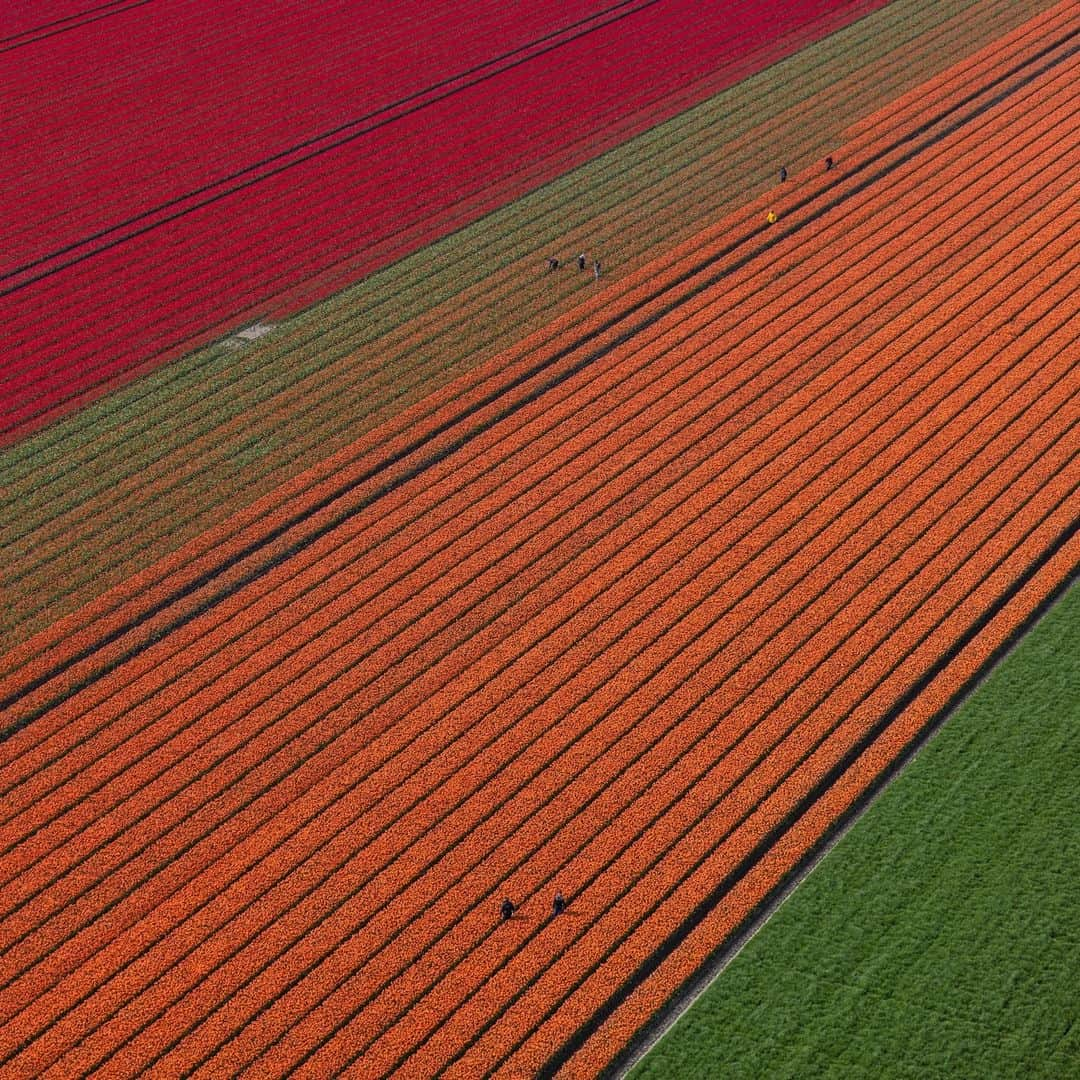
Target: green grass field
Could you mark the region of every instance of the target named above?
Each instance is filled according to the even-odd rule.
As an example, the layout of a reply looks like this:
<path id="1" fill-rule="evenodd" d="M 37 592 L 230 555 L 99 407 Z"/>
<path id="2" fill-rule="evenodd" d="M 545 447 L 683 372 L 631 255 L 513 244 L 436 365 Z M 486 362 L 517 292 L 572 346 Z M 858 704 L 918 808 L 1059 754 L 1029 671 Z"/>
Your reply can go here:
<path id="1" fill-rule="evenodd" d="M 709 1077 L 1080 1077 L 1080 675 L 1080 585 L 1075 585 L 951 718 L 630 1076 L 634 1079 Z"/>

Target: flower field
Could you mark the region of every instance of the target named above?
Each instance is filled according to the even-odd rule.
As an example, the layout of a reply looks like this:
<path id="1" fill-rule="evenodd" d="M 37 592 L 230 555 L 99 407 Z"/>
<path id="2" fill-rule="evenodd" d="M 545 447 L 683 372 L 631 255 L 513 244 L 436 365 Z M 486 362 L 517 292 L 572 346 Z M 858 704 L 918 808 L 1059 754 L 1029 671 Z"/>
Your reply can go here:
<path id="1" fill-rule="evenodd" d="M 276 329 L 240 353 L 218 344 L 174 362 L 16 445 L 0 457 L 0 546 L 8 572 L 21 583 L 10 605 L 0 611 L 0 648 L 18 643 L 192 540 L 291 478 L 527 335 L 544 331 L 554 319 L 581 322 L 590 287 L 577 276 L 536 274 L 550 250 L 611 250 L 617 233 L 616 257 L 605 261 L 605 297 L 621 278 L 744 204 L 748 195 L 774 184 L 775 146 L 794 147 L 791 164 L 815 162 L 844 140 L 844 128 L 1037 13 L 1038 3 L 1001 0 L 950 13 L 920 0 L 895 0 L 889 6 L 749 80 L 511 206 L 466 228 L 434 254 L 419 253 Z"/>
<path id="2" fill-rule="evenodd" d="M 256 7 L 235 1 L 222 6 L 175 4 L 151 18 L 143 5 L 117 5 L 99 17 L 12 35 L 0 58 L 2 77 L 17 105 L 4 121 L 19 150 L 0 165 L 0 189 L 11 214 L 0 272 L 0 316 L 5 330 L 0 437 L 8 441 L 252 316 L 278 318 L 564 171 L 613 137 L 618 142 L 684 107 L 688 86 L 700 97 L 872 7 L 875 3 L 738 3 L 719 11 L 687 0 L 551 3 L 512 8 L 478 0 L 467 9 L 470 33 L 462 35 L 462 5 L 378 4 L 360 20 L 349 3 L 323 4 L 315 14 L 280 1 Z M 34 92 L 59 80 L 64 96 Z"/>
<path id="3" fill-rule="evenodd" d="M 957 52 L 903 92 L 870 100 L 827 148 L 837 165 L 791 159 L 791 176 L 629 259 L 609 281 L 560 269 L 552 309 L 479 362 L 382 409 L 335 444 L 313 401 L 343 385 L 319 368 L 284 388 L 267 414 L 324 452 L 287 467 L 170 549 L 155 549 L 94 590 L 79 582 L 92 532 L 105 551 L 141 536 L 142 518 L 176 529 L 175 460 L 203 461 L 182 500 L 214 500 L 215 474 L 205 466 L 221 428 L 200 424 L 198 383 L 178 416 L 192 429 L 143 470 L 128 473 L 73 421 L 62 437 L 86 439 L 71 473 L 47 475 L 31 452 L 11 451 L 30 520 L 0 539 L 33 552 L 9 610 L 20 625 L 0 665 L 0 1072 L 14 1076 L 145 1075 L 600 1076 L 686 981 L 751 919 L 1080 564 L 1080 224 L 1074 163 L 1080 153 L 1080 22 L 1072 2 L 1040 4 L 976 48 L 964 28 L 1002 18 L 1009 4 L 975 4 L 917 33 Z M 269 95 L 247 158 L 238 157 L 211 78 L 198 111 L 163 130 L 122 95 L 111 101 L 169 147 L 141 207 L 96 196 L 69 207 L 48 154 L 67 153 L 61 132 L 3 180 L 38 175 L 41 226 L 14 239 L 4 301 L 20 358 L 7 369 L 8 433 L 17 434 L 163 359 L 255 302 L 270 316 L 407 249 L 568 168 L 615 118 L 620 139 L 727 82 L 875 5 L 779 5 L 793 20 L 761 38 L 762 5 L 740 4 L 721 34 L 700 25 L 684 66 L 667 64 L 691 4 L 587 5 L 539 6 L 521 18 L 478 2 L 475 58 L 458 52 L 449 15 L 424 14 L 424 85 L 389 47 L 369 72 L 372 111 L 431 94 L 378 129 L 387 141 L 436 127 L 460 152 L 428 178 L 388 141 L 378 162 L 408 171 L 414 187 L 340 228 L 319 207 L 356 198 L 356 141 L 235 190 L 254 217 L 285 222 L 280 235 L 237 239 L 234 195 L 157 219 L 159 207 L 253 158 L 295 153 L 301 92 L 273 78 L 296 8 L 265 6 L 246 31 L 260 62 L 243 76 Z M 503 173 L 481 177 L 453 118 L 532 100 L 550 123 L 500 140 Z M 57 51 L 73 64 L 108 15 L 140 22 L 137 5 L 106 5 L 95 15 L 58 2 L 47 7 Z M 548 79 L 523 62 L 441 97 L 430 88 L 492 52 L 549 48 Z M 319 61 L 332 72 L 374 35 L 410 48 L 419 17 L 398 4 Z M 591 33 L 617 35 L 618 70 L 586 110 L 572 73 L 588 67 Z M 389 330 L 407 351 L 444 333 L 470 340 L 446 301 Z M 724 151 L 733 160 L 800 122 L 791 105 L 752 119 Z M 122 210 L 145 221 L 85 255 L 86 230 Z M 475 291 L 504 316 L 527 291 L 511 277 Z M 807 91 L 824 118 L 866 75 Z M 681 196 L 653 186 L 627 210 L 647 221 Z M 72 311 L 103 310 L 121 291 L 129 307 L 72 332 Z M 3 30 L 16 50 L 50 32 L 42 20 Z M 149 142 L 146 157 L 111 161 L 118 178 L 158 168 Z M 184 151 L 219 122 L 220 159 Z M 125 53 L 154 55 L 164 26 L 125 43 Z M 110 518 L 126 489 L 139 490 L 138 520 Z M 170 300 L 132 336 L 130 309 Z M 31 584 L 36 573 L 63 586 L 49 607 Z M 156 450 L 172 426 L 123 436 Z M 343 104 L 328 90 L 317 102 L 327 128 Z M 688 159 L 701 160 L 708 135 L 687 128 Z M 202 9 L 181 3 L 168 17 L 190 28 Z M 333 323 L 311 348 L 335 348 Z"/>

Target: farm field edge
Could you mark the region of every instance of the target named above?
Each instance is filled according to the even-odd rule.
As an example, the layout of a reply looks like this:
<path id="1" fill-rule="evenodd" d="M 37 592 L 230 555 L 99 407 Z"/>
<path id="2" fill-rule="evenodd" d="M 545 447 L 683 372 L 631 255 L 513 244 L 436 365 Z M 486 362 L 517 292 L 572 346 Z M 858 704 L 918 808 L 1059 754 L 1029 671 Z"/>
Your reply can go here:
<path id="1" fill-rule="evenodd" d="M 1065 1076 L 1080 1063 L 1080 1043 L 1068 1010 L 1080 966 L 1080 940 L 1068 928 L 1080 922 L 1080 846 L 1061 842 L 1080 809 L 1080 797 L 1069 779 L 1080 766 L 1080 668 L 1080 590 L 1074 572 L 1060 596 L 959 706 L 932 728 L 895 776 L 835 844 L 774 910 L 678 1019 L 627 1073 L 631 1080 L 712 1075 L 718 1067 L 729 1077 L 848 1075 L 994 1075 Z"/>

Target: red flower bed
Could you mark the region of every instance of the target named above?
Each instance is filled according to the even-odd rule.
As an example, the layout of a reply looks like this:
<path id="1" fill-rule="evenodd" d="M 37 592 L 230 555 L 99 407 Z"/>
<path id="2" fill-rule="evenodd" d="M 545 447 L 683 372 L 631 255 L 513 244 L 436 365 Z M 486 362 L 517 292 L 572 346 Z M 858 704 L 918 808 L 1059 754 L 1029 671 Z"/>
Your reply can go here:
<path id="1" fill-rule="evenodd" d="M 349 275 L 362 275 L 405 252 L 392 237 L 409 234 L 408 248 L 436 236 L 466 199 L 473 217 L 571 164 L 563 152 L 571 146 L 578 161 L 598 148 L 608 127 L 633 114 L 641 126 L 662 118 L 649 107 L 713 71 L 729 82 L 771 58 L 769 41 L 786 50 L 877 5 L 873 3 L 744 3 L 719 9 L 686 1 L 605 8 L 596 2 L 515 7 L 475 0 L 465 33 L 460 5 L 432 11 L 431 5 L 365 7 L 363 20 L 344 2 L 298 16 L 294 5 L 203 7 L 131 8 L 0 55 L 21 106 L 6 117 L 21 151 L 5 158 L 0 177 L 15 227 L 5 242 L 0 288 L 6 359 L 0 386 L 0 434 L 10 440 L 76 403 L 173 355 L 178 347 L 215 336 L 246 311 L 277 317 L 314 296 L 307 283 L 347 259 Z M 461 74 L 501 56 L 488 77 Z M 42 96 L 39 89 L 63 79 L 65 95 Z M 103 87 L 100 72 L 115 73 Z"/>

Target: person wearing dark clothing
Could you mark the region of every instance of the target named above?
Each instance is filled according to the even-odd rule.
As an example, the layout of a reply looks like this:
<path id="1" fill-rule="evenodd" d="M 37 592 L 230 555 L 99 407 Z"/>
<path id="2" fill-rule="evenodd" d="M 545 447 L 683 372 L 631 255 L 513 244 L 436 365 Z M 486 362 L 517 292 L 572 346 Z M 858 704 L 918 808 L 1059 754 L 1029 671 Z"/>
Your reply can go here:
<path id="1" fill-rule="evenodd" d="M 509 898 L 505 898 L 502 903 L 501 908 L 501 915 L 504 922 L 511 919 L 515 910 L 513 902 Z"/>
<path id="2" fill-rule="evenodd" d="M 834 162 L 832 156 L 827 156 L 825 160 L 825 170 L 829 171 L 833 168 Z"/>
<path id="3" fill-rule="evenodd" d="M 561 892 L 556 892 L 553 901 L 553 915 L 557 916 L 562 914 L 566 907 L 566 902 Z"/>
<path id="4" fill-rule="evenodd" d="M 781 183 L 787 180 L 788 174 L 786 167 L 782 166 L 779 172 L 779 179 Z"/>
<path id="5" fill-rule="evenodd" d="M 586 255 L 582 252 L 577 258 L 577 262 L 579 270 L 583 271 L 586 267 Z"/>
<path id="6" fill-rule="evenodd" d="M 548 272 L 554 271 L 559 268 L 559 260 L 554 257 L 549 257 L 547 261 Z"/>

